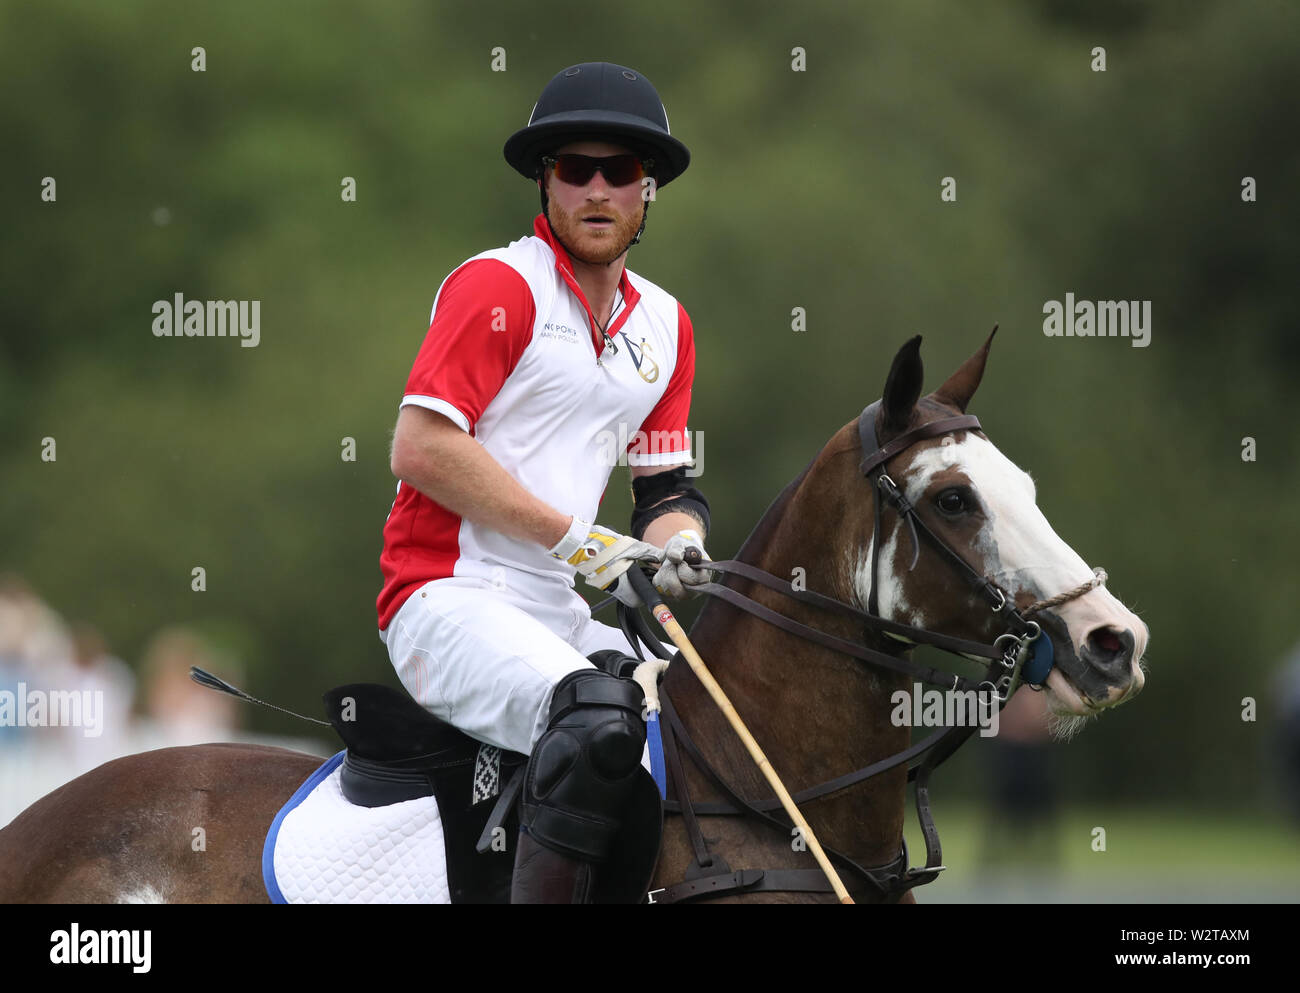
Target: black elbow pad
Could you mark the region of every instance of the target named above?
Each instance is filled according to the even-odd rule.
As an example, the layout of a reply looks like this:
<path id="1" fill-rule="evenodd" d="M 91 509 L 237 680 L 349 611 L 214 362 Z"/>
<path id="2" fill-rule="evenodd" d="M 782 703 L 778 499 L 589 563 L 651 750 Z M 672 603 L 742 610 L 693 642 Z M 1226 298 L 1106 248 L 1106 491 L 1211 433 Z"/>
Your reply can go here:
<path id="1" fill-rule="evenodd" d="M 637 477 L 632 480 L 634 508 L 631 520 L 630 535 L 640 541 L 645 530 L 652 521 L 668 513 L 680 512 L 689 514 L 699 521 L 706 535 L 709 528 L 710 522 L 708 501 L 686 476 L 687 467 L 681 466 L 651 475 Z"/>

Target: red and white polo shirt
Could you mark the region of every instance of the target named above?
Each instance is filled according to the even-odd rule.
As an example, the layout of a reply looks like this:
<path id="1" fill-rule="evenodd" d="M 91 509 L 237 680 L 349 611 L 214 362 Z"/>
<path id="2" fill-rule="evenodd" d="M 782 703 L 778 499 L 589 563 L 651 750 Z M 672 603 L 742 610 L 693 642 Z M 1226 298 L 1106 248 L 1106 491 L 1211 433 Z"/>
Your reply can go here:
<path id="1" fill-rule="evenodd" d="M 471 434 L 524 488 L 562 512 L 593 521 L 613 467 L 624 452 L 629 465 L 675 465 L 691 460 L 687 423 L 694 369 L 694 344 L 690 318 L 674 297 L 624 267 L 608 333 L 615 347 L 607 346 L 574 275 L 569 257 L 540 213 L 534 221 L 534 234 L 468 260 L 446 277 L 435 298 L 430 326 L 408 380 L 401 406 L 412 404 L 440 412 Z M 574 568 L 551 557 L 546 548 L 470 523 L 402 481 L 385 526 L 381 566 L 385 583 L 376 603 L 381 631 L 412 592 L 431 580 L 455 576 L 522 582 L 531 591 L 555 591 L 556 597 L 572 596 Z"/>

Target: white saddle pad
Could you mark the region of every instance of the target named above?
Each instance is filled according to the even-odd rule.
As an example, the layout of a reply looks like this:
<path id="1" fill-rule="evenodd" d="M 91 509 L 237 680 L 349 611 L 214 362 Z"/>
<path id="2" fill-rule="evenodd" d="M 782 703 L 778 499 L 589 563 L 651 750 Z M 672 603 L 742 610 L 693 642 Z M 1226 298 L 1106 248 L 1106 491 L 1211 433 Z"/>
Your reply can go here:
<path id="1" fill-rule="evenodd" d="M 268 834 L 263 853 L 263 876 L 268 893 L 273 903 L 450 903 L 443 829 L 435 797 L 429 796 L 373 809 L 353 805 L 341 794 L 340 777 L 344 752 L 339 752 L 315 772 L 278 814 Z"/>

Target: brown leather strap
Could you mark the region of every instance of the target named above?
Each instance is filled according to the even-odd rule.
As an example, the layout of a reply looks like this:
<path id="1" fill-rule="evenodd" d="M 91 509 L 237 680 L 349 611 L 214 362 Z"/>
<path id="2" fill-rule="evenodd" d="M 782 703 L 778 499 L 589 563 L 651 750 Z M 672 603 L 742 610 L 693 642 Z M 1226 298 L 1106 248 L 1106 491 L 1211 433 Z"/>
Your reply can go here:
<path id="1" fill-rule="evenodd" d="M 731 589 L 718 584 L 709 583 L 693 586 L 692 590 L 714 596 L 795 636 L 841 653 L 918 679 L 923 682 L 958 690 L 976 690 L 981 685 L 979 681 L 888 655 L 812 628 L 802 624 L 754 601 Z"/>
<path id="2" fill-rule="evenodd" d="M 868 418 L 864 410 L 864 416 L 860 417 L 859 424 L 860 436 L 863 440 L 863 459 L 861 463 L 861 473 L 865 476 L 897 454 L 919 441 L 958 430 L 982 430 L 979 420 L 975 415 L 963 415 L 942 419 L 925 424 L 902 434 L 883 446 L 875 447 L 871 443 L 875 441 L 874 414 Z"/>
<path id="3" fill-rule="evenodd" d="M 662 740 L 671 789 L 677 798 L 673 801 L 665 801 L 665 810 L 674 805 L 682 816 L 687 835 L 693 851 L 696 865 L 705 868 L 712 866 L 714 856 L 709 852 L 697 819 L 695 807 L 692 803 L 672 721 L 663 718 L 660 722 Z M 666 694 L 661 693 L 661 716 L 667 718 L 662 709 L 667 702 Z"/>
<path id="4" fill-rule="evenodd" d="M 922 755 L 956 730 L 953 726 L 940 729 L 904 750 L 870 765 L 794 794 L 791 799 L 798 805 L 830 795 L 862 782 Z M 694 814 L 705 816 L 741 815 L 744 811 L 725 803 L 695 801 L 693 805 Z M 749 801 L 753 808 L 763 812 L 770 812 L 782 809 L 780 799 L 773 797 L 765 800 Z M 670 812 L 682 812 L 670 799 L 664 808 Z M 908 781 L 916 779 L 916 769 L 909 769 Z M 687 749 L 694 761 L 693 741 Z"/>
<path id="5" fill-rule="evenodd" d="M 819 869 L 743 869 L 681 882 L 649 893 L 646 902 L 662 904 L 682 903 L 693 900 L 716 898 L 740 893 L 783 892 L 833 893 L 825 874 Z M 856 897 L 868 898 L 880 895 L 866 886 L 859 886 L 856 891 L 849 891 Z"/>
<path id="6" fill-rule="evenodd" d="M 814 591 L 794 589 L 789 581 L 782 579 L 739 560 L 709 561 L 705 568 L 729 575 L 736 575 L 798 601 L 849 617 L 866 626 L 905 638 L 910 641 L 933 646 L 952 653 L 991 659 L 1004 654 L 997 647 L 974 641 L 952 637 L 909 625 L 890 621 Z M 692 590 L 709 591 L 706 586 L 693 586 Z M 816 630 L 800 624 L 801 630 Z"/>

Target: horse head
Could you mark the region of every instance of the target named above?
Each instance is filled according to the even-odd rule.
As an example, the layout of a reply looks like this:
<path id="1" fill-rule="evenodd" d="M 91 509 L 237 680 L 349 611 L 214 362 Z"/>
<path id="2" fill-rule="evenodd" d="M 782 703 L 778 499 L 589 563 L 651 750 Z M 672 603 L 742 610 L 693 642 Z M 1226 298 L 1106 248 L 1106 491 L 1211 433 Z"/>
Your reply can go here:
<path id="1" fill-rule="evenodd" d="M 887 462 L 885 469 L 926 527 L 975 572 L 1005 591 L 1020 612 L 1073 589 L 1075 597 L 1037 609 L 1033 616 L 1054 651 L 1054 664 L 1044 683 L 1058 736 L 1071 735 L 1087 718 L 1134 697 L 1144 685 L 1142 658 L 1150 636 L 1146 625 L 1102 585 L 1076 592 L 1094 576 L 1084 559 L 1057 535 L 1037 505 L 1034 480 L 1001 453 L 981 430 L 955 430 L 910 444 Z M 870 532 L 851 565 L 853 598 L 865 606 L 874 583 L 879 615 L 887 619 L 985 643 L 1006 632 L 1002 620 L 962 577 L 961 567 L 918 540 L 901 515 L 885 506 L 880 536 Z M 933 393 L 921 397 L 923 374 L 919 335 L 903 345 L 894 359 L 875 418 L 875 434 L 881 446 L 924 425 L 964 414 L 981 380 L 993 334 L 984 345 Z M 879 540 L 878 574 L 873 578 L 873 543 Z M 869 494 L 859 478 L 852 488 Z"/>

